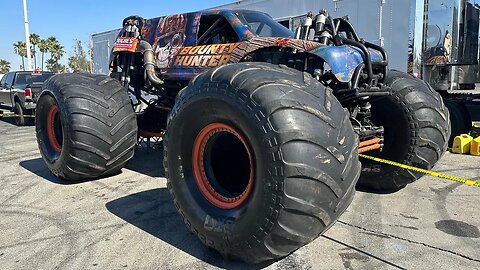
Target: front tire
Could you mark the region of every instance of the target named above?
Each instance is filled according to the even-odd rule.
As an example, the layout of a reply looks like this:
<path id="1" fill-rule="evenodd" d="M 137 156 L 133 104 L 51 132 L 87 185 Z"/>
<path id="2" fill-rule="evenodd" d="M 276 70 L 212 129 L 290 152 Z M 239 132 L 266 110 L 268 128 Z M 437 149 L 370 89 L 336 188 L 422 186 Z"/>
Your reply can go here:
<path id="1" fill-rule="evenodd" d="M 372 108 L 372 119 L 376 126 L 384 126 L 385 132 L 385 144 L 381 153 L 376 150 L 365 154 L 425 169 L 431 169 L 445 152 L 450 134 L 450 121 L 448 111 L 444 104 L 441 96 L 426 83 L 405 73 L 397 71 L 390 71 L 385 83 L 392 88 L 392 95 L 371 102 Z M 392 193 L 401 189 L 420 178 L 423 174 L 362 158 L 362 173 L 357 185 L 358 190 L 379 193 Z"/>
<path id="2" fill-rule="evenodd" d="M 37 102 L 36 117 L 36 132 L 37 140 L 41 154 L 51 172 L 62 179 L 75 181 L 96 178 L 114 173 L 120 170 L 133 155 L 137 133 L 136 119 L 127 92 L 117 81 L 107 76 L 87 74 L 61 74 L 53 76 L 44 83 L 42 94 Z"/>
<path id="3" fill-rule="evenodd" d="M 188 228 L 198 236 L 204 244 L 217 250 L 226 256 L 236 258 L 252 263 L 283 257 L 315 239 L 332 225 L 349 205 L 354 195 L 356 182 L 360 173 L 360 164 L 358 160 L 358 140 L 349 121 L 348 113 L 343 109 L 330 90 L 307 74 L 286 67 L 260 63 L 242 63 L 219 67 L 196 77 L 179 95 L 169 120 L 165 143 L 165 168 L 167 172 L 168 186 L 176 207 Z"/>

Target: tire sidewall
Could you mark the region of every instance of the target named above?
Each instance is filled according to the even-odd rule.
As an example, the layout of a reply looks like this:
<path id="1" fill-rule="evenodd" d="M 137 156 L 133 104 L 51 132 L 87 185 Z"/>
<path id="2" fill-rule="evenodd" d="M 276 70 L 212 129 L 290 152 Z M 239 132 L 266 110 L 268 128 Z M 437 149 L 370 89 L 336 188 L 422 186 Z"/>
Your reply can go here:
<path id="1" fill-rule="evenodd" d="M 268 159 L 262 139 L 263 135 L 259 122 L 245 109 L 245 104 L 241 104 L 225 95 L 210 95 L 210 97 L 191 97 L 177 113 L 174 119 L 170 121 L 167 131 L 168 151 L 168 163 L 171 180 L 172 189 L 188 196 L 175 196 L 176 202 L 180 204 L 178 208 L 185 212 L 181 215 L 186 216 L 191 224 L 191 230 L 197 231 L 201 239 L 208 233 L 209 240 L 216 244 L 227 237 L 231 243 L 235 243 L 237 239 L 247 239 L 251 235 L 255 234 L 262 224 L 261 223 L 272 209 L 267 208 L 268 201 L 275 200 L 275 198 L 266 184 L 269 176 L 267 166 L 264 162 Z M 244 136 L 253 156 L 254 170 L 254 181 L 252 190 L 246 201 L 234 209 L 219 209 L 207 201 L 200 192 L 195 182 L 192 171 L 192 152 L 194 140 L 201 129 L 212 122 L 222 122 L 230 125 Z M 221 251 L 232 247 L 215 247 Z M 171 130 L 177 131 L 171 135 Z M 182 134 L 180 138 L 175 134 Z"/>
<path id="2" fill-rule="evenodd" d="M 71 141 L 68 122 L 68 110 L 64 103 L 65 102 L 57 102 L 63 98 L 60 91 L 55 88 L 48 88 L 43 91 L 37 102 L 35 121 L 38 145 L 41 152 L 42 156 L 48 167 L 56 176 L 63 177 L 57 173 L 65 166 L 65 157 L 71 150 Z M 56 153 L 53 149 L 48 138 L 46 127 L 47 125 L 47 115 L 50 107 L 54 105 L 58 106 L 58 113 L 61 121 L 62 129 L 62 150 L 60 153 Z"/>

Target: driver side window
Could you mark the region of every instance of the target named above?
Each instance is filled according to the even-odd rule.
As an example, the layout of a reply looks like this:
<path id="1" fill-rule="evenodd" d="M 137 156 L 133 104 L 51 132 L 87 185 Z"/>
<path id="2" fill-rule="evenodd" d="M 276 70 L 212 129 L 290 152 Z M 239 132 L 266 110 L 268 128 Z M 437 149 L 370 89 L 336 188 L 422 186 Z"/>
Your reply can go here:
<path id="1" fill-rule="evenodd" d="M 198 35 L 197 45 L 223 44 L 230 43 L 235 43 L 240 41 L 239 37 L 229 22 L 221 15 L 207 15 L 201 17 Z"/>
<path id="2" fill-rule="evenodd" d="M 9 73 L 6 76 L 6 82 L 7 88 L 11 87 L 13 85 L 13 81 L 15 76 L 15 73 L 13 72 Z"/>
<path id="3" fill-rule="evenodd" d="M 2 78 L 0 85 L 3 88 L 8 88 L 12 86 L 12 84 L 13 78 L 15 73 L 14 72 L 10 72 L 10 73 L 5 74 Z"/>
<path id="4" fill-rule="evenodd" d="M 0 87 L 2 87 L 3 89 L 5 82 L 6 84 L 6 78 L 9 73 L 8 73 L 6 74 L 2 77 L 2 78 L 0 82 Z"/>

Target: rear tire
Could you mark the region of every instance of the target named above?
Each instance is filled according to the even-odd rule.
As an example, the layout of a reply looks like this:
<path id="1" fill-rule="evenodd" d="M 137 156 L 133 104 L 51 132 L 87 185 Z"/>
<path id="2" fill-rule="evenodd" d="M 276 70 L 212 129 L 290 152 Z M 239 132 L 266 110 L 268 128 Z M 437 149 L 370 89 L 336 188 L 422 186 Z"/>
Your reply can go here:
<path id="1" fill-rule="evenodd" d="M 472 123 L 470 119 L 470 116 L 466 108 L 460 104 L 449 100 L 445 100 L 445 104 L 448 109 L 450 114 L 451 126 L 451 135 L 449 139 L 449 146 L 452 146 L 454 138 L 459 135 L 463 134 L 467 134 L 471 132 L 472 128 Z"/>
<path id="2" fill-rule="evenodd" d="M 16 115 L 14 119 L 15 119 L 15 125 L 19 126 L 23 126 L 26 125 L 26 120 L 24 116 L 24 110 L 20 103 L 19 102 L 15 102 L 14 107 L 14 112 Z"/>
<path id="3" fill-rule="evenodd" d="M 449 114 L 440 95 L 424 82 L 405 73 L 397 71 L 390 71 L 386 81 L 387 85 L 391 87 L 393 92 L 392 96 L 385 97 L 371 102 L 372 108 L 372 119 L 375 124 L 385 128 L 385 145 L 382 152 L 374 151 L 365 154 L 425 169 L 431 169 L 445 152 L 450 134 L 450 123 Z M 423 174 L 362 158 L 362 173 L 357 185 L 357 190 L 379 193 L 389 193 L 397 191 L 420 178 Z"/>
<path id="4" fill-rule="evenodd" d="M 43 91 L 37 103 L 36 116 L 36 135 L 41 154 L 48 167 L 53 174 L 63 179 L 76 181 L 108 175 L 119 171 L 133 155 L 137 133 L 136 119 L 127 92 L 117 81 L 107 76 L 75 73 L 77 74 L 62 74 L 53 76 L 44 83 Z"/>
<path id="5" fill-rule="evenodd" d="M 312 241 L 328 229 L 337 220 L 353 199 L 356 182 L 360 173 L 360 164 L 358 160 L 358 140 L 350 123 L 348 114 L 333 95 L 331 91 L 307 74 L 285 67 L 262 63 L 242 63 L 219 67 L 198 76 L 180 93 L 170 116 L 165 141 L 165 168 L 167 173 L 168 185 L 176 207 L 188 228 L 200 238 L 204 244 L 217 250 L 226 257 L 237 258 L 252 263 L 283 257 Z"/>

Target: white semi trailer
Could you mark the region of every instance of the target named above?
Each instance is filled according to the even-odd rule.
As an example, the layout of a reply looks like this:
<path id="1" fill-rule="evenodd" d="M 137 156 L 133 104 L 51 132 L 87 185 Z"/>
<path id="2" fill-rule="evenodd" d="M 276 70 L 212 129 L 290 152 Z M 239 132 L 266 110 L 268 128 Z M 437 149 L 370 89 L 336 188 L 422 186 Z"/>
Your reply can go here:
<path id="1" fill-rule="evenodd" d="M 107 75 L 110 73 L 109 68 L 110 54 L 116 39 L 120 30 L 121 29 L 117 29 L 98 33 L 92 34 L 91 39 L 93 51 L 93 58 L 92 56 L 93 64 L 93 72 L 96 74 L 102 74 Z"/>

